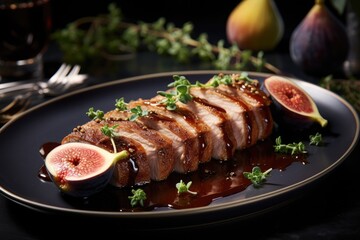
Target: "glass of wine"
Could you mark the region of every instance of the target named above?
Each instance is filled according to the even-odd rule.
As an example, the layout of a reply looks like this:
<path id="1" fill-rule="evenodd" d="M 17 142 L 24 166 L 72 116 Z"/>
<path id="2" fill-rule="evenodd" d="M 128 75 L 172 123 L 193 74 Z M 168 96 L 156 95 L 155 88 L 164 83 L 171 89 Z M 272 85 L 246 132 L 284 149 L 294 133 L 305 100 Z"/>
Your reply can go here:
<path id="1" fill-rule="evenodd" d="M 40 80 L 43 76 L 43 55 L 48 45 L 52 25 L 50 0 L 0 0 L 0 82 L 28 80 Z"/>

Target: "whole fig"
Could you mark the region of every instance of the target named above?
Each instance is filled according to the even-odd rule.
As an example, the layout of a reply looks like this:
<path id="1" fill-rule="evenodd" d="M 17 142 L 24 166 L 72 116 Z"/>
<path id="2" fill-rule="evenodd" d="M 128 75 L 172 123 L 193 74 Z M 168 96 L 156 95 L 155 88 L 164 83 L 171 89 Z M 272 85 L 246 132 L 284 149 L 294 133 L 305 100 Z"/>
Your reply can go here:
<path id="1" fill-rule="evenodd" d="M 233 44 L 237 44 L 240 49 L 257 50 L 255 51 L 265 50 L 272 50 L 279 42 L 283 38 L 284 28 L 283 20 L 273 0 L 242 0 L 233 10 L 230 14 L 227 20 L 226 30 L 228 41 Z"/>
<path id="2" fill-rule="evenodd" d="M 343 64 L 347 57 L 349 49 L 349 44 L 345 26 L 335 16 L 332 12 L 330 12 L 324 3 L 324 0 L 315 0 L 314 5 L 305 17 L 295 29 L 291 36 L 289 45 L 291 58 L 305 73 L 313 76 L 322 77 L 331 74 L 341 72 Z"/>
<path id="3" fill-rule="evenodd" d="M 111 153 L 97 146 L 85 143 L 75 142 L 70 142 L 56 147 L 45 157 L 45 166 L 51 179 L 62 192 L 73 197 L 87 197 L 99 192 L 110 182 L 114 169 L 115 163 L 120 160 L 128 159 L 128 152 L 124 150 L 118 153 Z"/>

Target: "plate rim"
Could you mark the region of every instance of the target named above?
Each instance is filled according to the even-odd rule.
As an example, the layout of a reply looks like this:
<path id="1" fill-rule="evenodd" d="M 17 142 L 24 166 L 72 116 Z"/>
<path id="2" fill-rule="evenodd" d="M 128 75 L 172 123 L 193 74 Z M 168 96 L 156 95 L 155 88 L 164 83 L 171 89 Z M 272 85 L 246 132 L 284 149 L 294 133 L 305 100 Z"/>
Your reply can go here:
<path id="1" fill-rule="evenodd" d="M 315 182 L 330 173 L 346 159 L 351 153 L 359 141 L 359 117 L 356 111 L 351 104 L 337 94 L 329 90 L 323 88 L 315 84 L 299 79 L 295 77 L 283 76 L 305 85 L 324 91 L 334 97 L 339 101 L 351 112 L 356 124 L 356 132 L 349 147 L 338 160 L 321 171 L 301 181 L 279 189 L 258 195 L 236 201 L 222 203 L 214 205 L 179 210 L 171 209 L 164 211 L 156 211 L 156 214 L 153 211 L 131 212 L 96 211 L 90 210 L 72 209 L 54 206 L 36 202 L 16 195 L 4 188 L 0 184 L 0 193 L 7 198 L 19 204 L 37 211 L 56 212 L 106 217 L 135 218 L 152 218 L 156 215 L 156 218 L 162 218 L 175 215 L 178 216 L 186 216 L 194 214 L 204 214 L 210 212 L 216 212 L 235 207 L 240 207 L 244 205 L 253 204 L 259 201 L 266 200 L 270 198 L 279 197 L 294 190 L 304 187 L 309 183 Z M 82 88 L 68 93 L 61 96 L 55 97 L 30 108 L 3 125 L 0 129 L 0 134 L 19 119 L 30 114 L 37 109 L 42 108 L 53 103 L 72 96 L 88 91 L 92 91 L 100 88 L 137 81 L 143 81 L 150 78 L 178 75 L 205 75 L 223 73 L 228 74 L 245 72 L 252 76 L 262 77 L 265 78 L 276 74 L 249 71 L 221 70 L 188 70 L 186 71 L 172 71 L 140 75 L 122 78 Z"/>

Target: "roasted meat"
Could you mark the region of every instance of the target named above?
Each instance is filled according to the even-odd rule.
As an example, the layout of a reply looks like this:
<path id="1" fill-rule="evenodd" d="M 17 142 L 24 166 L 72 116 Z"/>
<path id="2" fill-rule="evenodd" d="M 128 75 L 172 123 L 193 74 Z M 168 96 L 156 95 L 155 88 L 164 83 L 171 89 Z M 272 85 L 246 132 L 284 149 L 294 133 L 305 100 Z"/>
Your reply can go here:
<path id="1" fill-rule="evenodd" d="M 273 127 L 273 121 L 270 109 L 271 101 L 261 89 L 258 81 L 246 79 L 237 74 L 225 76 L 233 81 L 229 84 L 213 84 L 214 79 L 210 79 L 208 83 L 202 84 L 193 84 L 188 87 L 188 93 L 192 98 L 188 101 L 177 101 L 175 108 L 169 110 L 166 101 L 166 96 L 159 94 L 149 99 L 139 99 L 128 102 L 126 110 L 113 110 L 106 113 L 103 119 L 92 120 L 76 128 L 69 134 L 62 139 L 62 144 L 69 142 L 85 142 L 96 145 L 111 151 L 114 149 L 109 138 L 102 133 L 101 128 L 105 126 L 115 127 L 117 135 L 114 139 L 118 151 L 128 149 L 131 154 L 129 161 L 118 163 L 111 183 L 119 187 L 144 184 L 153 181 L 160 181 L 166 179 L 173 171 L 185 174 L 197 170 L 199 165 L 212 159 L 225 161 L 231 159 L 237 151 L 247 148 L 266 138 L 271 134 Z M 132 113 L 129 109 L 139 108 L 148 114 L 131 119 Z M 174 87 L 165 91 L 170 94 L 176 91 Z M 225 75 L 219 74 L 216 79 L 222 79 Z"/>

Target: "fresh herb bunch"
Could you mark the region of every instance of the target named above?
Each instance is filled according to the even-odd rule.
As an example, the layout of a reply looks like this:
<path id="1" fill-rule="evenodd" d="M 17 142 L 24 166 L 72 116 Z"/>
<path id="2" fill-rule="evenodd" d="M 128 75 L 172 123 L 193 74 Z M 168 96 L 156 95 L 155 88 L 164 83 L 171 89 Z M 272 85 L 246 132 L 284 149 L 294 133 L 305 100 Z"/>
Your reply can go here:
<path id="1" fill-rule="evenodd" d="M 181 28 L 177 27 L 172 23 L 167 23 L 164 18 L 160 18 L 156 21 L 152 23 L 141 22 L 133 23 L 124 22 L 121 9 L 116 6 L 114 2 L 108 5 L 109 12 L 98 16 L 81 18 L 69 24 L 63 29 L 54 32 L 52 37 L 58 44 L 64 55 L 65 62 L 81 64 L 91 59 L 102 58 L 115 60 L 124 53 L 133 53 L 145 48 L 150 51 L 153 51 L 161 55 L 170 55 L 180 62 L 184 63 L 196 59 L 212 63 L 215 68 L 224 70 L 229 69 L 241 70 L 252 67 L 257 71 L 262 71 L 266 69 L 270 72 L 279 74 L 282 72 L 272 65 L 266 62 L 263 56 L 263 52 L 258 52 L 254 57 L 252 51 L 248 50 L 240 50 L 235 44 L 230 47 L 225 47 L 225 40 L 219 40 L 217 44 L 213 44 L 208 41 L 208 37 L 206 33 L 202 33 L 196 39 L 191 35 L 194 28 L 192 22 L 186 22 Z"/>

